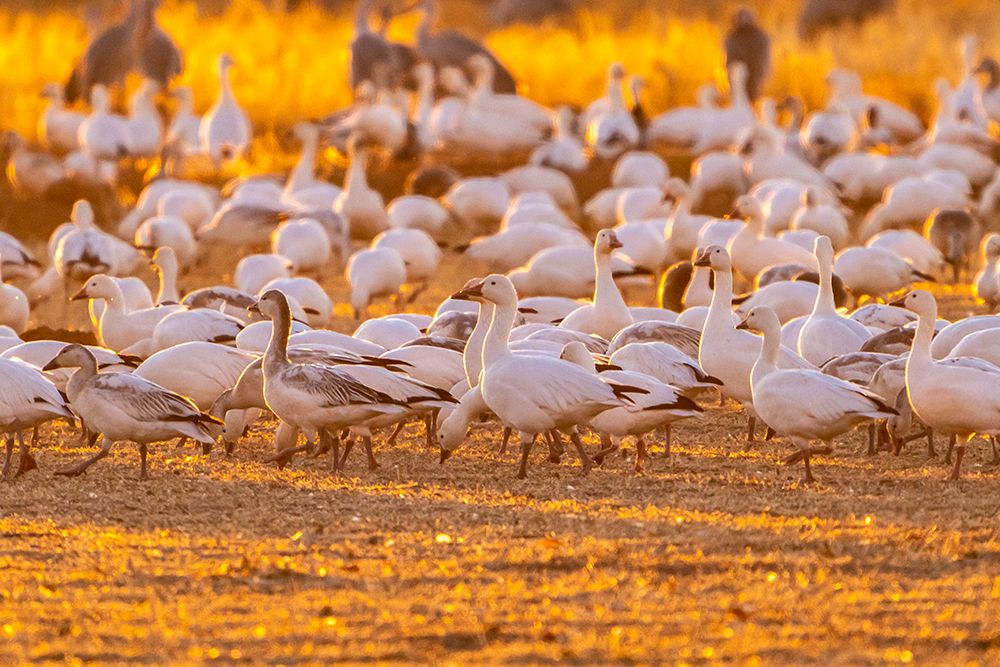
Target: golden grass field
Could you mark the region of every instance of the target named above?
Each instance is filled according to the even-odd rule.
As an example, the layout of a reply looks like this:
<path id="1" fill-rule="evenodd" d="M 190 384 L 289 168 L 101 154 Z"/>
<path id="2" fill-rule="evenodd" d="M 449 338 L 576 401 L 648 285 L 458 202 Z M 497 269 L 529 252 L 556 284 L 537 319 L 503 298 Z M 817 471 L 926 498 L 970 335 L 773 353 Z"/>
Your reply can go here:
<path id="1" fill-rule="evenodd" d="M 554 466 L 537 449 L 526 481 L 517 481 L 515 454 L 499 458 L 494 425 L 477 425 L 464 447 L 442 467 L 423 442 L 423 426 L 409 426 L 395 449 L 377 448 L 381 469 L 368 473 L 359 454 L 351 457 L 346 475 L 332 477 L 327 460 L 297 459 L 284 472 L 261 462 L 271 451 L 272 422 L 259 423 L 231 456 L 154 446 L 149 483 L 139 483 L 136 449 L 125 445 L 78 480 L 54 477 L 52 471 L 89 453 L 63 425 L 43 428 L 37 454 L 41 470 L 0 486 L 0 664 L 48 663 L 513 664 L 999 664 L 1000 648 L 1000 470 L 988 465 L 990 447 L 978 440 L 965 458 L 965 480 L 949 484 L 940 437 L 937 459 L 928 459 L 923 442 L 910 443 L 900 456 L 865 456 L 863 433 L 842 440 L 835 455 L 815 460 L 816 486 L 799 486 L 800 470 L 777 463 L 791 448 L 781 439 L 744 448 L 742 414 L 708 396 L 706 418 L 677 424 L 671 461 L 655 446 L 644 476 L 633 476 L 630 461 L 615 456 L 584 479 L 570 456 Z M 237 91 L 262 135 L 252 166 L 264 170 L 286 162 L 273 131 L 347 103 L 343 78 L 350 21 L 306 9 L 287 17 L 239 0 L 229 13 L 199 19 L 187 5 L 168 1 L 159 17 L 189 54 L 185 82 L 194 86 L 200 106 L 209 105 L 214 89 L 212 62 L 219 50 L 230 50 L 243 67 L 235 73 Z M 494 30 L 486 39 L 524 82 L 526 92 L 548 103 L 585 101 L 600 94 L 606 63 L 617 58 L 650 81 L 648 104 L 654 111 L 690 100 L 696 85 L 719 74 L 721 24 L 708 18 L 667 18 L 647 12 L 614 20 L 595 8 L 570 27 L 555 23 Z M 808 47 L 796 42 L 789 9 L 762 9 L 764 21 L 777 27 L 774 94 L 801 93 L 814 105 L 823 99 L 822 73 L 836 61 L 861 68 L 871 89 L 926 112 L 933 76 L 957 74 L 957 38 L 971 26 L 989 42 L 1000 28 L 982 19 L 992 6 L 985 0 L 939 3 L 902 0 L 896 14 L 851 33 L 856 40 L 826 38 Z M 61 10 L 41 16 L 0 10 L 0 125 L 30 134 L 41 105 L 36 92 L 45 81 L 62 78 L 87 37 L 80 19 Z M 481 268 L 448 255 L 438 280 L 413 308 L 425 313 Z M 334 329 L 351 331 L 344 279 L 330 274 L 323 283 L 337 303 Z M 967 289 L 940 290 L 948 317 L 972 313 Z M 38 208 L 27 224 L 62 222 L 55 208 L 20 201 L 18 211 Z M 212 264 L 212 273 L 184 279 L 185 290 L 225 278 L 232 266 Z M 60 322 L 61 304 L 49 304 L 47 322 Z M 649 291 L 629 294 L 635 305 L 650 305 Z M 414 23 L 401 21 L 393 36 L 404 38 Z M 86 321 L 78 303 L 69 322 Z"/>

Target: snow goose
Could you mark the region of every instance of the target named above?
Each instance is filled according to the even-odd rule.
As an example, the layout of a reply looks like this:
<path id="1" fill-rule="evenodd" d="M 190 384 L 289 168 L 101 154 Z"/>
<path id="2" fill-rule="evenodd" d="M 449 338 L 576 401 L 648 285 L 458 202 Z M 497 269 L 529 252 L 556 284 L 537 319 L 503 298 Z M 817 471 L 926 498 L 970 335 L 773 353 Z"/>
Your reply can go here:
<path id="1" fill-rule="evenodd" d="M 975 252 L 977 243 L 981 237 L 981 226 L 969 211 L 964 209 L 938 209 L 929 216 L 924 226 L 924 237 L 939 250 L 952 268 L 954 282 L 960 281 L 962 270 L 969 267 L 968 257 Z"/>
<path id="2" fill-rule="evenodd" d="M 574 112 L 568 107 L 564 106 L 559 108 L 553 138 L 534 150 L 528 160 L 532 164 L 549 167 L 569 173 L 579 173 L 587 168 L 589 159 L 583 145 L 576 136 L 573 127 L 575 121 Z"/>
<path id="3" fill-rule="evenodd" d="M 752 442 L 755 436 L 756 414 L 754 410 L 750 374 L 761 349 L 761 340 L 745 331 L 737 330 L 733 321 L 731 308 L 733 279 L 730 259 L 726 250 L 718 246 L 709 246 L 695 262 L 696 266 L 710 266 L 716 279 L 712 300 L 698 349 L 698 361 L 704 371 L 722 381 L 721 393 L 739 402 L 749 414 L 748 441 Z M 781 347 L 779 351 L 778 362 L 782 368 L 810 368 L 811 364 L 787 348 Z"/>
<path id="4" fill-rule="evenodd" d="M 952 323 L 948 323 L 942 328 L 938 329 L 931 347 L 931 352 L 934 359 L 941 359 L 948 355 L 955 346 L 968 335 L 981 331 L 1000 327 L 1000 315 L 981 315 L 967 317 Z"/>
<path id="5" fill-rule="evenodd" d="M 1000 365 L 1000 328 L 991 328 L 968 334 L 959 341 L 944 358 L 976 357 L 997 365 Z"/>
<path id="6" fill-rule="evenodd" d="M 163 127 L 160 114 L 155 105 L 154 99 L 159 90 L 159 84 L 146 78 L 140 85 L 129 101 L 129 114 L 126 118 L 127 145 L 130 156 L 134 158 L 147 158 L 155 156 L 160 149 L 163 139 Z"/>
<path id="7" fill-rule="evenodd" d="M 564 328 L 602 336 L 609 340 L 622 329 L 633 323 L 633 318 L 614 280 L 611 268 L 611 256 L 614 250 L 622 246 L 614 231 L 606 229 L 599 232 L 594 242 L 594 262 L 596 269 L 596 280 L 593 303 L 581 306 L 563 319 L 559 326 Z"/>
<path id="8" fill-rule="evenodd" d="M 72 227 L 58 239 L 52 254 L 53 264 L 67 289 L 72 281 L 85 280 L 94 274 L 115 272 L 118 267 L 115 249 L 109 236 L 100 230 L 94 221 L 93 209 L 87 200 L 79 200 L 74 204 L 71 214 Z"/>
<path id="9" fill-rule="evenodd" d="M 235 344 L 236 338 L 245 326 L 241 321 L 217 310 L 205 309 L 190 309 L 182 308 L 168 314 L 157 323 L 148 341 L 148 345 L 134 345 L 129 348 L 131 352 L 145 358 L 155 353 L 187 342 L 202 341 L 223 344 Z"/>
<path id="10" fill-rule="evenodd" d="M 281 205 L 275 202 L 243 202 L 231 198 L 216 211 L 209 222 L 197 230 L 195 236 L 199 242 L 224 245 L 238 248 L 256 248 L 267 245 L 273 232 L 281 222 L 284 212 Z"/>
<path id="11" fill-rule="evenodd" d="M 280 291 L 299 305 L 305 316 L 305 322 L 313 327 L 324 326 L 329 320 L 333 311 L 333 304 L 331 299 L 320 285 L 314 279 L 303 277 L 290 277 L 288 278 L 277 278 L 270 281 L 262 287 L 260 291 L 275 290 Z"/>
<path id="12" fill-rule="evenodd" d="M 816 267 L 815 257 L 812 253 L 794 244 L 774 238 L 764 236 L 764 216 L 760 201 L 749 195 L 742 195 L 736 201 L 736 211 L 746 222 L 745 226 L 729 241 L 728 250 L 732 258 L 732 265 L 745 279 L 750 280 L 762 270 L 770 266 L 782 264 L 796 264 L 809 267 Z"/>
<path id="13" fill-rule="evenodd" d="M 959 480 L 966 443 L 977 434 L 995 437 L 1000 434 L 1000 397 L 995 390 L 1000 378 L 1000 368 L 986 361 L 969 357 L 935 360 L 931 350 L 937 313 L 937 304 L 932 294 L 921 289 L 906 294 L 898 303 L 918 314 L 917 330 L 906 365 L 906 386 L 914 413 L 921 421 L 936 432 L 958 436 L 958 446 L 953 471 L 948 479 Z"/>
<path id="14" fill-rule="evenodd" d="M 153 297 L 147 285 L 140 279 L 134 276 L 123 278 L 110 277 L 120 289 L 124 298 L 125 310 L 130 312 L 154 307 Z M 92 326 L 97 330 L 101 318 L 106 308 L 106 302 L 102 299 L 91 299 L 88 304 L 88 312 Z"/>
<path id="15" fill-rule="evenodd" d="M 834 155 L 851 151 L 858 140 L 858 130 L 855 121 L 846 105 L 834 102 L 824 110 L 810 114 L 800 136 L 802 148 L 814 164 L 821 164 Z"/>
<path id="16" fill-rule="evenodd" d="M 165 306 L 133 311 L 126 310 L 122 289 L 110 276 L 99 274 L 88 279 L 81 289 L 72 298 L 73 300 L 90 299 L 103 299 L 106 305 L 100 318 L 97 330 L 98 338 L 101 344 L 117 352 L 123 352 L 134 344 L 142 342 L 151 337 L 157 324 L 168 315 L 180 309 L 180 306 Z"/>
<path id="17" fill-rule="evenodd" d="M 828 182 L 824 174 L 795 154 L 785 152 L 782 141 L 766 128 L 758 127 L 753 129 L 740 147 L 740 155 L 746 159 L 745 170 L 748 181 L 752 186 L 771 179 L 794 179 L 803 183 L 819 187 L 828 187 Z"/>
<path id="18" fill-rule="evenodd" d="M 663 188 L 670 177 L 670 171 L 668 165 L 658 154 L 648 151 L 629 151 L 621 156 L 616 162 L 611 175 L 611 186 L 615 188 L 629 188 L 650 187 Z"/>
<path id="19" fill-rule="evenodd" d="M 84 151 L 98 161 L 117 161 L 129 155 L 129 136 L 127 123 L 125 118 L 110 111 L 110 102 L 107 89 L 101 85 L 95 85 L 91 92 L 91 112 L 79 127 L 77 140 Z"/>
<path id="20" fill-rule="evenodd" d="M 181 266 L 189 266 L 195 261 L 198 250 L 194 236 L 186 222 L 180 218 L 172 216 L 156 216 L 145 221 L 137 229 L 133 240 L 135 247 L 148 252 L 163 248 L 169 248 L 173 251 L 175 260 Z"/>
<path id="21" fill-rule="evenodd" d="M 602 436 L 602 451 L 597 454 L 594 461 L 600 464 L 605 456 L 616 449 L 610 439 L 635 435 L 637 452 L 634 473 L 642 473 L 646 455 L 646 436 L 661 427 L 669 428 L 673 422 L 683 418 L 699 416 L 703 411 L 694 401 L 683 395 L 675 388 L 646 373 L 627 370 L 607 370 L 598 374 L 593 357 L 580 342 L 572 342 L 565 345 L 560 354 L 560 359 L 568 361 L 598 376 L 601 380 L 644 390 L 634 392 L 635 396 L 629 396 L 634 404 L 628 407 L 622 406 L 603 411 L 590 420 L 589 425 Z"/>
<path id="22" fill-rule="evenodd" d="M 828 105 L 841 104 L 847 107 L 856 122 L 860 121 L 870 108 L 876 108 L 882 126 L 886 127 L 901 144 L 912 141 L 924 133 L 923 124 L 915 114 L 888 100 L 863 93 L 861 77 L 858 73 L 850 70 L 836 69 L 827 74 L 826 83 L 831 91 Z"/>
<path id="23" fill-rule="evenodd" d="M 352 137 L 348 146 L 349 165 L 343 190 L 337 198 L 333 206 L 334 212 L 342 216 L 348 223 L 352 238 L 369 240 L 389 227 L 389 221 L 385 211 L 382 196 L 368 184 L 365 172 L 366 151 L 364 143 L 356 137 Z"/>
<path id="24" fill-rule="evenodd" d="M 640 321 L 619 331 L 604 350 L 591 350 L 600 353 L 614 354 L 620 348 L 628 344 L 636 342 L 651 342 L 655 341 L 669 343 L 692 358 L 697 356 L 701 335 L 698 330 L 680 324 L 661 321 Z"/>
<path id="25" fill-rule="evenodd" d="M 626 105 L 622 88 L 625 72 L 621 63 L 613 63 L 609 69 L 608 76 L 607 99 L 609 103 L 606 110 L 589 118 L 586 128 L 587 142 L 598 158 L 605 159 L 613 159 L 625 151 L 636 146 L 640 141 L 640 131 Z"/>
<path id="26" fill-rule="evenodd" d="M 209 428 L 222 425 L 221 421 L 200 411 L 192 401 L 137 375 L 121 372 L 98 373 L 96 361 L 92 353 L 83 346 L 73 344 L 67 346 L 46 366 L 45 370 L 68 367 L 78 368 L 68 383 L 66 392 L 74 411 L 92 432 L 101 433 L 102 447 L 95 455 L 73 466 L 57 471 L 58 475 L 75 476 L 83 474 L 92 464 L 109 455 L 112 447 L 117 441 L 127 441 L 139 444 L 141 463 L 140 479 L 147 480 L 147 445 L 179 437 L 189 437 L 209 447 L 215 442 Z"/>
<path id="27" fill-rule="evenodd" d="M 545 192 L 567 216 L 576 217 L 579 212 L 579 203 L 574 184 L 571 178 L 563 172 L 552 168 L 536 165 L 526 164 L 508 170 L 498 177 L 508 188 L 512 197 L 529 193 L 541 194 Z"/>
<path id="28" fill-rule="evenodd" d="M 626 402 L 628 393 L 641 393 L 645 390 L 601 381 L 598 377 L 571 363 L 555 358 L 511 353 L 508 340 L 517 312 L 517 295 L 513 286 L 505 276 L 493 274 L 463 291 L 467 297 L 485 299 L 496 306 L 483 351 L 483 372 L 480 386 L 484 402 L 503 424 L 521 433 L 522 452 L 518 478 L 526 478 L 528 458 L 533 444 L 538 435 L 556 429 L 567 432 L 576 447 L 583 473 L 590 472 L 591 461 L 585 450 L 575 427 L 586 423 L 605 410 L 631 404 Z M 442 461 L 451 453 L 442 449 Z"/>
<path id="29" fill-rule="evenodd" d="M 850 247 L 837 254 L 834 266 L 835 273 L 842 278 L 847 289 L 857 298 L 868 296 L 878 299 L 910 286 L 916 280 L 933 280 L 933 277 L 920 273 L 904 260 L 893 252 L 880 248 Z"/>
<path id="30" fill-rule="evenodd" d="M 389 204 L 386 211 L 390 227 L 394 229 L 420 229 L 436 239 L 440 238 L 445 231 L 450 219 L 450 213 L 436 199 L 423 195 L 405 195 L 392 200 Z"/>
<path id="31" fill-rule="evenodd" d="M 593 267 L 593 249 L 588 247 L 558 246 L 542 250 L 533 256 L 526 265 L 513 270 L 507 274 L 521 296 L 541 296 L 562 297 L 570 299 L 584 298 L 594 293 L 596 277 L 596 272 L 584 270 L 584 267 Z M 645 273 L 630 262 L 615 253 L 611 255 L 611 274 L 616 280 Z"/>
<path id="32" fill-rule="evenodd" d="M 802 205 L 791 217 L 789 227 L 792 231 L 810 230 L 822 235 L 829 237 L 834 247 L 839 249 L 847 245 L 850 238 L 850 231 L 848 222 L 841 209 L 832 202 L 825 201 L 816 189 L 808 188 L 803 192 Z"/>
<path id="33" fill-rule="evenodd" d="M 413 285 L 415 290 L 408 297 L 411 303 L 426 289 L 431 278 L 435 275 L 441 260 L 442 253 L 436 242 L 425 232 L 419 229 L 390 229 L 376 236 L 372 243 L 372 249 L 386 248 L 395 250 L 402 258 L 406 271 L 406 283 Z"/>
<path id="34" fill-rule="evenodd" d="M 356 329 L 352 336 L 358 339 L 368 341 L 387 349 L 394 349 L 419 338 L 423 335 L 418 327 L 412 323 L 401 318 L 391 316 L 366 320 Z"/>
<path id="35" fill-rule="evenodd" d="M 275 289 L 264 293 L 254 308 L 272 322 L 272 333 L 263 359 L 264 397 L 268 408 L 283 421 L 309 434 L 317 434 L 323 446 L 331 437 L 330 431 L 350 427 L 386 413 L 399 411 L 400 405 L 388 396 L 368 387 L 335 367 L 319 364 L 303 364 L 290 362 L 288 354 L 288 345 L 292 322 L 285 295 Z M 336 473 L 340 468 L 339 438 L 334 434 L 332 446 L 333 469 Z M 275 460 L 281 465 L 287 462 L 289 452 L 285 450 Z"/>
<path id="36" fill-rule="evenodd" d="M 647 129 L 647 137 L 650 142 L 662 142 L 684 147 L 691 147 L 696 140 L 699 129 L 706 118 L 710 117 L 717 109 L 719 101 L 719 92 L 714 83 L 707 83 L 698 87 L 696 94 L 696 106 L 683 106 L 668 110 L 652 119 Z"/>
<path id="37" fill-rule="evenodd" d="M 870 209 L 858 234 L 861 239 L 866 240 L 884 229 L 909 227 L 919 228 L 934 210 L 940 208 L 963 208 L 969 205 L 971 189 L 967 181 L 960 183 L 950 177 L 958 174 L 955 172 L 931 172 L 916 176 L 911 176 L 898 180 L 883 192 L 881 203 Z"/>
<path id="38" fill-rule="evenodd" d="M 275 279 L 292 277 L 295 267 L 293 262 L 285 256 L 277 254 L 252 254 L 241 258 L 236 267 L 233 276 L 233 283 L 237 289 L 245 293 L 258 294 L 266 284 Z"/>
<path id="39" fill-rule="evenodd" d="M 332 247 L 330 238 L 325 228 L 319 221 L 307 217 L 284 222 L 271 233 L 271 249 L 274 254 L 288 258 L 298 270 L 321 272 L 331 259 Z"/>
<path id="40" fill-rule="evenodd" d="M 731 103 L 729 107 L 711 110 L 702 120 L 698 127 L 692 152 L 697 156 L 716 149 L 726 149 L 733 145 L 750 129 L 755 125 L 755 117 L 746 90 L 747 69 L 744 63 L 736 62 L 728 67 L 729 78 L 731 85 Z"/>
<path id="41" fill-rule="evenodd" d="M 870 303 L 857 309 L 850 314 L 850 318 L 860 323 L 870 330 L 884 332 L 899 327 L 905 327 L 916 321 L 916 316 L 905 309 L 878 303 Z"/>
<path id="42" fill-rule="evenodd" d="M 906 261 L 918 271 L 924 274 L 932 276 L 940 275 L 946 266 L 946 261 L 941 251 L 920 234 L 910 229 L 894 229 L 881 232 L 870 238 L 865 245 L 872 248 L 880 248 L 891 251 Z"/>
<path id="43" fill-rule="evenodd" d="M 492 226 L 499 222 L 505 213 L 510 203 L 511 193 L 506 183 L 498 178 L 479 177 L 462 179 L 451 186 L 441 199 L 443 204 L 456 219 L 473 229 L 482 226 Z"/>
<path id="44" fill-rule="evenodd" d="M 1 134 L 0 145 L 6 156 L 5 175 L 18 196 L 45 196 L 54 185 L 73 175 L 69 169 L 56 157 L 45 151 L 30 150 L 21 136 L 11 130 Z"/>
<path id="45" fill-rule="evenodd" d="M 201 117 L 195 114 L 193 92 L 189 86 L 178 86 L 172 92 L 172 96 L 178 101 L 178 107 L 166 131 L 165 144 L 178 147 L 185 155 L 198 153 L 202 151 L 200 136 Z"/>
<path id="46" fill-rule="evenodd" d="M 317 179 L 315 172 L 315 164 L 319 140 L 319 130 L 313 123 L 298 123 L 292 131 L 302 144 L 302 151 L 298 161 L 286 180 L 282 196 L 283 201 L 290 204 L 315 209 L 330 209 L 341 193 L 341 189 L 334 185 Z"/>
<path id="47" fill-rule="evenodd" d="M 79 140 L 79 128 L 86 118 L 84 114 L 66 109 L 62 87 L 54 83 L 48 83 L 43 89 L 41 95 L 49 101 L 45 110 L 39 120 L 38 127 L 38 137 L 43 146 L 53 151 L 64 153 L 75 151 L 80 147 Z"/>
<path id="48" fill-rule="evenodd" d="M 216 101 L 202 119 L 199 131 L 202 149 L 218 166 L 241 157 L 248 148 L 252 139 L 252 132 L 250 122 L 245 112 L 239 105 L 232 90 L 230 79 L 230 70 L 235 63 L 228 54 L 222 54 L 218 60 L 219 90 Z"/>
<path id="49" fill-rule="evenodd" d="M 802 326 L 798 339 L 797 349 L 800 355 L 814 365 L 820 366 L 834 357 L 858 351 L 864 343 L 871 335 L 866 326 L 855 320 L 840 315 L 836 310 L 832 286 L 833 248 L 829 238 L 821 235 L 816 241 L 815 253 L 819 266 L 819 287 L 813 310 Z"/>
<path id="50" fill-rule="evenodd" d="M 157 215 L 170 215 L 183 218 L 194 232 L 212 218 L 217 206 L 218 194 L 214 188 L 199 183 L 171 178 L 159 178 L 149 183 L 141 192 L 132 210 L 122 219 L 117 229 L 118 236 L 122 238 L 132 238 L 138 225 L 150 217 Z M 168 199 L 172 201 L 168 208 L 162 208 Z"/>
<path id="51" fill-rule="evenodd" d="M 667 249 L 662 227 L 654 221 L 633 221 L 616 225 L 613 229 L 621 246 L 618 253 L 629 260 L 637 270 L 633 273 L 645 272 L 658 278 L 659 274 L 666 263 Z"/>
<path id="52" fill-rule="evenodd" d="M 833 439 L 866 421 L 887 418 L 897 414 L 895 409 L 885 404 L 881 397 L 867 389 L 813 369 L 784 369 L 779 367 L 780 341 L 780 325 L 775 314 L 765 306 L 750 311 L 738 328 L 759 331 L 763 336 L 761 350 L 751 372 L 752 397 L 754 409 L 760 418 L 779 434 L 789 437 L 800 450 L 785 459 L 785 463 L 803 462 L 805 469 L 803 483 L 814 482 L 809 460 L 816 454 L 830 454 L 833 449 Z M 823 441 L 824 447 L 811 447 L 813 440 Z"/>
<path id="53" fill-rule="evenodd" d="M 751 309 L 758 306 L 767 306 L 774 310 L 783 324 L 810 313 L 816 301 L 819 289 L 816 284 L 808 281 L 792 280 L 784 280 L 768 284 L 752 292 L 744 299 L 736 299 L 741 302 L 735 312 L 740 316 L 744 316 Z"/>
<path id="54" fill-rule="evenodd" d="M 156 352 L 141 363 L 132 373 L 189 398 L 203 411 L 208 411 L 221 394 L 235 385 L 242 371 L 256 359 L 256 355 L 212 342 L 188 341 Z"/>
<path id="55" fill-rule="evenodd" d="M 38 276 L 41 265 L 28 248 L 18 239 L 9 233 L 0 231 L 0 270 L 7 279 L 32 279 Z"/>
<path id="56" fill-rule="evenodd" d="M 485 263 L 495 270 L 508 271 L 528 262 L 534 255 L 544 249 L 559 246 L 591 247 L 591 243 L 581 232 L 549 223 L 539 223 L 530 225 L 515 225 L 495 234 L 474 239 L 465 252 L 468 257 Z"/>
<path id="57" fill-rule="evenodd" d="M 980 246 L 981 268 L 975 277 L 973 284 L 976 298 L 987 305 L 991 310 L 995 310 L 1000 301 L 1000 272 L 998 272 L 998 260 L 1000 260 L 1000 235 L 992 233 L 983 237 Z"/>
<path id="58" fill-rule="evenodd" d="M 351 303 L 356 321 L 368 318 L 368 307 L 374 298 L 389 296 L 395 297 L 397 309 L 401 309 L 403 303 L 402 288 L 407 279 L 407 268 L 402 257 L 395 249 L 387 247 L 362 250 L 351 256 L 346 269 L 346 276 L 351 289 Z"/>
<path id="59" fill-rule="evenodd" d="M 2 271 L 3 263 L 0 255 L 0 325 L 10 327 L 17 334 L 23 333 L 27 327 L 30 310 L 28 300 L 24 292 L 15 286 L 4 283 Z"/>
<path id="60" fill-rule="evenodd" d="M 626 370 L 645 373 L 688 394 L 720 385 L 721 381 L 705 373 L 696 361 L 671 344 L 657 341 L 629 343 L 616 350 L 610 357 L 610 364 Z"/>
<path id="61" fill-rule="evenodd" d="M 6 452 L 3 466 L 0 472 L 0 479 L 6 479 L 9 473 L 13 447 L 13 437 L 15 433 L 20 445 L 20 458 L 15 478 L 37 467 L 36 463 L 23 439 L 22 431 L 60 417 L 72 419 L 73 413 L 69 411 L 65 399 L 53 383 L 35 367 L 19 360 L 2 358 L 0 362 L 0 382 L 4 388 L 0 398 L 0 432 L 6 434 Z"/>

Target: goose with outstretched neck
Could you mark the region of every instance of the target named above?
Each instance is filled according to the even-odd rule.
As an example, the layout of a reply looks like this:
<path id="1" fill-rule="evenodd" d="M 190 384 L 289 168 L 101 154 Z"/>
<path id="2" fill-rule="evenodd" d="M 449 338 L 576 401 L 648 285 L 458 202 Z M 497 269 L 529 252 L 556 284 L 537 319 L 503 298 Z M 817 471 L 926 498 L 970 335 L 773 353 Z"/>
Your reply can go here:
<path id="1" fill-rule="evenodd" d="M 634 323 L 633 317 L 614 280 L 611 263 L 613 251 L 623 246 L 612 229 L 604 229 L 599 232 L 594 242 L 594 260 L 596 268 L 596 284 L 592 303 L 581 306 L 567 315 L 560 323 L 559 327 L 598 335 L 610 340 L 620 331 Z"/>

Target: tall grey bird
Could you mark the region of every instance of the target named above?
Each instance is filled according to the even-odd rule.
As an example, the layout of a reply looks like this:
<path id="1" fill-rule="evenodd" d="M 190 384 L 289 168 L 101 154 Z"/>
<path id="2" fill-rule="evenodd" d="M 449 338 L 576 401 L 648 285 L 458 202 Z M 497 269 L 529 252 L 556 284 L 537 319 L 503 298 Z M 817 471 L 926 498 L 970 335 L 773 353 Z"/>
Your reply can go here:
<path id="1" fill-rule="evenodd" d="M 380 10 L 381 24 L 378 31 L 373 30 L 371 24 L 371 15 L 375 9 L 374 0 L 358 0 L 356 7 L 354 37 L 350 45 L 350 80 L 353 91 L 365 81 L 370 81 L 379 87 L 409 84 L 407 77 L 417 60 L 417 56 L 409 46 L 388 40 L 385 36 L 385 32 L 391 19 L 398 13 L 385 4 Z"/>
<path id="2" fill-rule="evenodd" d="M 183 61 L 180 51 L 169 35 L 156 25 L 155 11 L 161 0 L 131 0 L 129 10 L 122 19 L 103 30 L 91 41 L 82 57 L 73 70 L 65 86 L 64 92 L 66 100 L 71 103 L 80 97 L 89 98 L 90 90 L 96 83 L 109 87 L 122 86 L 127 75 L 134 70 L 164 86 L 183 69 Z"/>
<path id="3" fill-rule="evenodd" d="M 423 0 L 418 7 L 424 14 L 417 33 L 416 51 L 420 57 L 430 62 L 438 69 L 451 66 L 462 69 L 470 80 L 475 79 L 475 73 L 469 68 L 469 61 L 472 56 L 481 54 L 491 61 L 495 72 L 493 88 L 496 93 L 516 94 L 516 82 L 511 74 L 490 51 L 477 41 L 454 30 L 434 32 L 435 9 L 433 0 Z"/>
<path id="4" fill-rule="evenodd" d="M 727 71 L 731 71 L 731 65 L 736 62 L 744 62 L 747 71 L 746 92 L 751 101 L 756 100 L 760 94 L 771 67 L 771 48 L 770 37 L 759 25 L 753 12 L 747 8 L 742 8 L 736 14 L 732 26 L 725 39 L 726 65 Z"/>

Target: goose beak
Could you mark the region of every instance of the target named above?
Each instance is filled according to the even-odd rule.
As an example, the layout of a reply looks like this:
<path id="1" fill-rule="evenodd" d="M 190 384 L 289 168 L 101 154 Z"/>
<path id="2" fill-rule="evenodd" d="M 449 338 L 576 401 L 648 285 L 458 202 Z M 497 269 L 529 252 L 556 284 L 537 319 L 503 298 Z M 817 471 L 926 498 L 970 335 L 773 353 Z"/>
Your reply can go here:
<path id="1" fill-rule="evenodd" d="M 905 298 L 906 294 L 904 296 L 889 303 L 888 305 L 901 308 L 906 308 Z"/>
<path id="2" fill-rule="evenodd" d="M 250 315 L 263 315 L 259 307 L 259 303 L 255 303 L 247 307 L 247 310 Z"/>
<path id="3" fill-rule="evenodd" d="M 453 294 L 450 298 L 458 300 L 471 300 L 482 297 L 482 289 L 483 283 L 479 282 L 471 286 L 466 287 Z"/>
<path id="4" fill-rule="evenodd" d="M 749 324 L 747 319 L 743 319 L 735 328 L 738 330 L 751 330 L 751 328 Z"/>
<path id="5" fill-rule="evenodd" d="M 54 358 L 48 362 L 42 369 L 44 371 L 51 371 L 56 369 L 61 368 L 61 366 L 58 361 L 58 358 Z"/>
<path id="6" fill-rule="evenodd" d="M 440 454 L 439 463 L 442 464 L 452 456 L 454 450 L 449 450 L 442 447 L 440 450 Z"/>
<path id="7" fill-rule="evenodd" d="M 711 267 L 711 259 L 708 251 L 704 252 L 695 260 L 693 265 L 696 267 Z"/>
<path id="8" fill-rule="evenodd" d="M 611 235 L 609 242 L 609 248 L 613 250 L 623 248 L 624 246 L 618 239 L 616 235 Z"/>
<path id="9" fill-rule="evenodd" d="M 86 290 L 86 286 L 84 286 L 71 297 L 70 301 L 84 300 L 89 298 Z"/>

